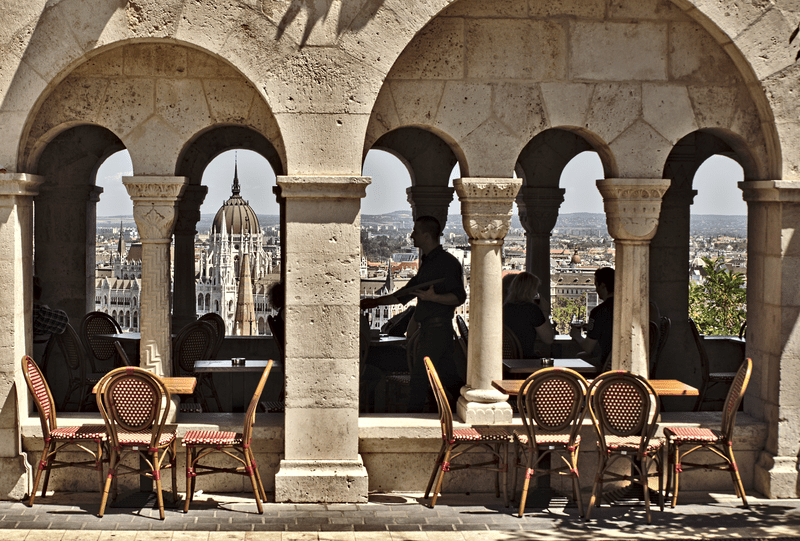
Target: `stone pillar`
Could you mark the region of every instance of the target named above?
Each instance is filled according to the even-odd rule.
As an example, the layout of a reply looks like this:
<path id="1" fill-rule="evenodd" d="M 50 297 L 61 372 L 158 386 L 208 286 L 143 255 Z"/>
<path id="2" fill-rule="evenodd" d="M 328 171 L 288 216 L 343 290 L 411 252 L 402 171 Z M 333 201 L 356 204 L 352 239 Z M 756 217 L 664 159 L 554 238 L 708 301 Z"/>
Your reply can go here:
<path id="1" fill-rule="evenodd" d="M 286 266 L 283 272 L 286 282 L 285 417 L 285 454 L 275 478 L 275 498 L 280 502 L 367 502 L 369 477 L 358 452 L 359 381 L 360 202 L 370 181 L 368 177 L 346 176 L 311 177 L 279 176 L 277 182 L 285 201 L 286 227 L 284 247 Z"/>
<path id="2" fill-rule="evenodd" d="M 443 231 L 444 231 L 447 221 L 449 207 L 453 199 L 454 188 L 446 186 L 413 186 L 406 189 L 407 199 L 411 206 L 414 220 L 421 216 L 429 215 L 434 217 L 438 220 Z"/>
<path id="3" fill-rule="evenodd" d="M 565 189 L 548 187 L 523 186 L 517 198 L 517 203 L 519 210 L 521 223 L 526 232 L 526 270 L 540 278 L 541 284 L 539 291 L 540 297 L 546 301 L 546 306 L 551 306 L 550 291 L 550 243 L 551 233 L 556 223 L 560 206 L 564 199 Z"/>
<path id="4" fill-rule="evenodd" d="M 187 183 L 187 177 L 149 176 L 123 177 L 123 183 L 133 201 L 134 215 L 142 245 L 142 276 L 140 306 L 140 365 L 162 377 L 171 375 L 172 369 L 171 363 L 170 270 L 169 248 L 176 215 L 176 204 Z"/>
<path id="5" fill-rule="evenodd" d="M 800 373 L 797 369 L 797 359 L 800 354 L 800 289 L 797 284 L 800 273 L 800 240 L 797 235 L 800 224 L 800 184 L 796 181 L 766 180 L 739 182 L 748 206 L 748 259 L 747 292 L 748 330 L 746 354 L 754 360 L 754 368 L 745 399 L 744 408 L 747 413 L 766 422 L 770 428 L 765 445 L 755 466 L 754 483 L 756 490 L 771 498 L 798 498 L 798 456 L 800 452 L 800 438 L 798 432 L 800 425 Z"/>
<path id="6" fill-rule="evenodd" d="M 509 424 L 512 419 L 512 410 L 507 402 L 508 396 L 493 388 L 490 381 L 502 378 L 502 271 L 501 251 L 503 240 L 509 229 L 514 199 L 522 183 L 521 179 L 499 178 L 461 178 L 453 181 L 461 203 L 463 226 L 470 239 L 471 251 L 470 300 L 470 336 L 468 347 L 467 381 L 458 401 L 458 415 L 464 422 L 472 424 Z"/>
<path id="7" fill-rule="evenodd" d="M 0 300 L 0 377 L 0 402 L 3 406 L 0 410 L 0 500 L 21 499 L 28 490 L 27 464 L 21 449 L 20 428 L 17 418 L 27 418 L 30 411 L 27 389 L 20 364 L 23 356 L 32 350 L 32 287 L 33 265 L 33 199 L 44 179 L 38 176 L 18 173 L 0 173 L 0 280 L 3 290 Z"/>
<path id="8" fill-rule="evenodd" d="M 36 272 L 42 283 L 45 295 L 43 299 L 51 307 L 66 310 L 72 325 L 78 328 L 82 317 L 88 312 L 95 310 L 95 266 L 96 204 L 103 189 L 89 184 L 52 184 L 53 179 L 48 176 L 48 181 L 42 185 L 35 200 L 36 255 L 35 260 Z"/>
<path id="9" fill-rule="evenodd" d="M 197 223 L 201 217 L 200 208 L 208 191 L 207 186 L 193 185 L 187 185 L 178 204 L 178 213 L 175 224 L 174 234 L 175 238 L 173 304 L 172 326 L 176 331 L 197 319 L 197 304 L 195 288 L 194 247 Z"/>
<path id="10" fill-rule="evenodd" d="M 649 321 L 649 242 L 656 233 L 662 198 L 670 183 L 669 179 L 603 179 L 597 181 L 597 186 L 603 197 L 609 233 L 615 240 L 616 254 L 615 258 L 614 329 L 612 348 L 612 368 L 628 370 L 647 378 L 648 373 Z"/>

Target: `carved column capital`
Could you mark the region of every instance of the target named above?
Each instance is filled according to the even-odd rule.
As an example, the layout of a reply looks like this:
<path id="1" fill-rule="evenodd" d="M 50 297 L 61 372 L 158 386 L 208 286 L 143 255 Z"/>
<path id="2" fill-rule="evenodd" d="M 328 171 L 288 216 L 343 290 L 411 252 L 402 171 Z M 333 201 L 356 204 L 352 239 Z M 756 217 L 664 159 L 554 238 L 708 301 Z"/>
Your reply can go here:
<path id="1" fill-rule="evenodd" d="M 608 228 L 609 232 L 615 240 L 630 241 L 643 241 L 652 239 L 656 232 L 661 208 L 662 197 L 670 185 L 669 179 L 602 179 L 597 181 L 597 186 L 603 196 Z"/>
<path id="2" fill-rule="evenodd" d="M 184 177 L 137 176 L 133 177 L 123 177 L 122 181 L 133 201 L 134 209 L 134 217 L 142 242 L 170 242 L 176 215 L 175 209 L 176 203 L 186 186 L 188 179 Z"/>
<path id="3" fill-rule="evenodd" d="M 556 223 L 560 206 L 564 199 L 565 189 L 561 188 L 530 186 L 522 186 L 516 199 L 519 210 L 521 223 L 528 234 L 550 234 Z"/>
<path id="4" fill-rule="evenodd" d="M 280 196 L 287 199 L 294 198 L 328 199 L 345 198 L 363 198 L 366 194 L 366 188 L 371 182 L 371 177 L 347 176 L 277 176 L 277 184 L 280 188 Z"/>
<path id="5" fill-rule="evenodd" d="M 471 239 L 494 240 L 502 240 L 509 230 L 511 217 L 513 210 L 513 202 L 522 184 L 522 179 L 506 178 L 459 178 L 454 180 L 455 189 L 461 201 L 463 226 Z"/>
<path id="6" fill-rule="evenodd" d="M 39 192 L 40 187 L 46 179 L 42 176 L 24 173 L 0 173 L 0 198 L 13 197 L 35 197 Z"/>
<path id="7" fill-rule="evenodd" d="M 411 205 L 413 219 L 428 215 L 434 217 L 439 221 L 443 230 L 447 220 L 448 210 L 453 198 L 455 189 L 448 186 L 413 186 L 406 189 L 408 203 Z"/>
<path id="8" fill-rule="evenodd" d="M 761 180 L 759 181 L 745 181 L 737 183 L 739 187 L 743 192 L 743 197 L 746 202 L 765 202 L 796 203 L 800 202 L 800 183 L 796 181 L 776 180 Z"/>

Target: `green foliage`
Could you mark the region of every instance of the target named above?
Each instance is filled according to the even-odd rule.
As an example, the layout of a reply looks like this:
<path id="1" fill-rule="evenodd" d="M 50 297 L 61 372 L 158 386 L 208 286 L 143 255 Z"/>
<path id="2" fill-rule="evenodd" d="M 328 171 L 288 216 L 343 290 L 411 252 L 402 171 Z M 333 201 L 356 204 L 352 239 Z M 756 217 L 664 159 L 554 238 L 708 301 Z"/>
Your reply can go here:
<path id="1" fill-rule="evenodd" d="M 690 285 L 689 296 L 689 315 L 703 332 L 710 335 L 736 335 L 746 317 L 746 286 L 745 277 L 742 273 L 729 271 L 724 268 L 724 261 L 721 257 L 712 259 L 703 256 L 704 268 L 707 275 L 704 283 L 700 285 Z"/>
<path id="2" fill-rule="evenodd" d="M 586 320 L 586 294 L 584 293 L 579 298 L 559 297 L 553 300 L 551 308 L 553 323 L 557 334 L 569 334 L 570 328 L 570 324 L 573 318 Z"/>

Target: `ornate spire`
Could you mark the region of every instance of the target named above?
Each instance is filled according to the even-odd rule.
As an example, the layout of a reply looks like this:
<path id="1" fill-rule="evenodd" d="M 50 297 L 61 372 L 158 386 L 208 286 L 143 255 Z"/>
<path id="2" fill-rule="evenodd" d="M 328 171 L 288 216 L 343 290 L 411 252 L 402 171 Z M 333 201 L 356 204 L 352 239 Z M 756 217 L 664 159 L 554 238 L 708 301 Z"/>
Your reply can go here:
<path id="1" fill-rule="evenodd" d="M 123 227 L 123 223 L 121 220 L 120 225 L 120 232 L 118 244 L 118 252 L 121 260 L 125 257 L 126 247 L 124 237 Z"/>
<path id="2" fill-rule="evenodd" d="M 232 195 L 236 196 L 240 194 L 240 189 L 238 175 L 238 153 L 235 153 L 235 166 L 233 182 L 232 189 Z"/>

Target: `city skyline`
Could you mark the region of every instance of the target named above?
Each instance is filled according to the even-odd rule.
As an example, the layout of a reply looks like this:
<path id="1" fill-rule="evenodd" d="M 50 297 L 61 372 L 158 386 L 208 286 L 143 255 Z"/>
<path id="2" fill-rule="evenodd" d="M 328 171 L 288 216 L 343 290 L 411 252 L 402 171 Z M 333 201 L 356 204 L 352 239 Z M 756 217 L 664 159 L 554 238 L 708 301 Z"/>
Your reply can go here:
<path id="1" fill-rule="evenodd" d="M 235 160 L 237 164 L 242 196 L 258 214 L 278 215 L 279 211 L 272 189 L 275 184 L 275 174 L 266 160 L 257 153 L 247 150 L 226 151 L 210 162 L 203 176 L 202 183 L 210 189 L 201 208 L 201 214 L 214 214 L 230 196 Z M 743 177 L 742 168 L 730 158 L 712 155 L 698 170 L 695 185 L 698 193 L 691 208 L 692 215 L 746 215 L 747 208 L 737 184 Z M 373 178 L 362 204 L 362 214 L 384 214 L 410 208 L 405 191 L 412 184 L 408 171 L 397 158 L 383 151 L 371 149 L 365 160 L 362 174 Z M 561 186 L 566 189 L 565 200 L 559 211 L 564 214 L 582 212 L 603 213 L 602 197 L 595 186 L 595 179 L 602 178 L 602 166 L 599 158 L 595 152 L 585 152 L 575 157 L 564 169 L 561 179 Z M 104 189 L 97 207 L 98 217 L 133 216 L 132 203 L 121 181 L 122 176 L 132 176 L 132 166 L 127 151 L 121 151 L 108 158 L 97 171 L 97 184 Z M 456 196 L 449 209 L 449 214 L 460 214 L 460 205 Z M 461 169 L 456 164 L 450 179 L 458 178 Z"/>

